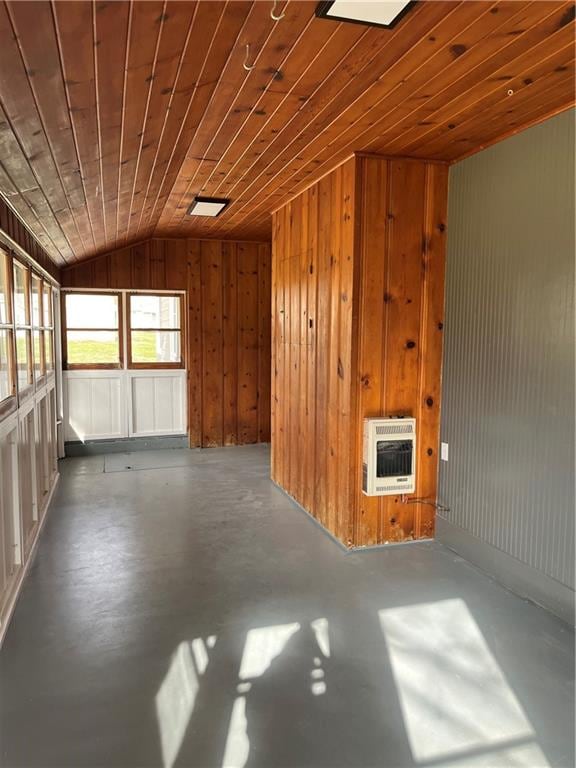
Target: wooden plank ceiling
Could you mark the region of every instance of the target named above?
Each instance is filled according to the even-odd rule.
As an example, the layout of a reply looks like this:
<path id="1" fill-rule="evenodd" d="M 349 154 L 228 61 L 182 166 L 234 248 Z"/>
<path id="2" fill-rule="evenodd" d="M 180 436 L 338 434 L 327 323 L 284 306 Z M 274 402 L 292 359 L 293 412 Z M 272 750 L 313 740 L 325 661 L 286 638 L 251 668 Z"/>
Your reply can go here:
<path id="1" fill-rule="evenodd" d="M 315 2 L 278 2 L 279 22 L 271 19 L 272 1 L 140 2 L 40 2 L 0 4 L 0 189 L 58 264 L 68 263 L 154 235 L 264 240 L 270 237 L 270 212 L 355 150 L 452 161 L 574 104 L 574 2 L 418 2 L 392 31 L 315 18 Z M 186 211 L 195 194 L 229 197 L 233 203 L 218 219 L 187 218 Z"/>

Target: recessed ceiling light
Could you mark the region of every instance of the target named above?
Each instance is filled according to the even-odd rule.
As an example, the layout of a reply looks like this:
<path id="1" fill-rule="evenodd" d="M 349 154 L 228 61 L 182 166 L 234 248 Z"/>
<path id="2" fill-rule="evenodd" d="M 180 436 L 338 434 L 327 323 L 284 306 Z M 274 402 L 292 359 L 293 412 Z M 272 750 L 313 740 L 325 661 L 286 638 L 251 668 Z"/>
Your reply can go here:
<path id="1" fill-rule="evenodd" d="M 319 4 L 316 11 L 317 16 L 329 19 L 359 23 L 387 28 L 392 28 L 406 13 L 416 0 L 329 0 Z"/>
<path id="2" fill-rule="evenodd" d="M 229 203 L 229 200 L 225 199 L 210 198 L 204 197 L 196 197 L 187 211 L 188 215 L 195 216 L 215 217 L 219 215 Z"/>

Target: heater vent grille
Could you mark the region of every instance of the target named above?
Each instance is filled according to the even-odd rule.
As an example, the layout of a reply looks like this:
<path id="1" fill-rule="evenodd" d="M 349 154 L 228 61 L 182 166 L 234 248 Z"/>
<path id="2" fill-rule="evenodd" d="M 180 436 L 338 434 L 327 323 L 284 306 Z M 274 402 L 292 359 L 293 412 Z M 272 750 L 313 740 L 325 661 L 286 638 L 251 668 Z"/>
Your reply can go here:
<path id="1" fill-rule="evenodd" d="M 396 493 L 402 491 L 408 491 L 412 492 L 412 485 L 408 483 L 404 484 L 379 486 L 376 487 L 376 493 Z"/>
<path id="2" fill-rule="evenodd" d="M 414 428 L 412 423 L 408 421 L 404 423 L 398 424 L 383 425 L 375 427 L 375 434 L 378 436 L 384 435 L 399 434 L 410 434 L 414 433 Z"/>

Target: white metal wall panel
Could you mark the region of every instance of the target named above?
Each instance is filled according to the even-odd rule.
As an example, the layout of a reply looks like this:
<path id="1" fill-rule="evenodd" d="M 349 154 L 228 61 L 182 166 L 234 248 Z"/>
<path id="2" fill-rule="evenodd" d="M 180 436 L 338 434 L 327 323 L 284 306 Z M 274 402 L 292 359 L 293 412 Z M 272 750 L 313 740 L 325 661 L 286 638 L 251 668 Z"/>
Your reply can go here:
<path id="1" fill-rule="evenodd" d="M 574 587 L 574 250 L 574 176 L 575 114 L 572 109 L 454 165 L 450 171 L 444 360 L 441 440 L 449 444 L 449 461 L 440 463 L 440 498 L 451 510 L 440 517 L 568 587 Z"/>

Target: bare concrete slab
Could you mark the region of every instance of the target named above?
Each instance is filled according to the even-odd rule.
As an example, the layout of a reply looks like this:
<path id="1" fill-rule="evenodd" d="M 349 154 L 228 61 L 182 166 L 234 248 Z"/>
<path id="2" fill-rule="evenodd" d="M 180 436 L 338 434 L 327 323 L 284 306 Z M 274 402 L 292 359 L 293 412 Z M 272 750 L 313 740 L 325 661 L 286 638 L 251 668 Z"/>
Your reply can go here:
<path id="1" fill-rule="evenodd" d="M 341 767 L 468 766 L 572 767 L 574 763 L 574 637 L 571 629 L 548 612 L 511 594 L 437 542 L 346 554 L 270 481 L 267 448 L 254 446 L 189 452 L 181 465 L 108 472 L 84 459 L 68 459 L 39 548 L 0 655 L 0 765 L 12 768 L 124 768 Z M 120 460 L 137 466 L 135 457 L 117 456 Z"/>

